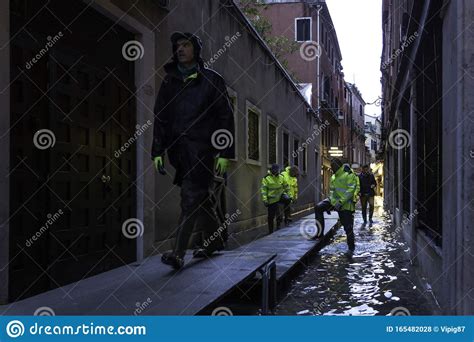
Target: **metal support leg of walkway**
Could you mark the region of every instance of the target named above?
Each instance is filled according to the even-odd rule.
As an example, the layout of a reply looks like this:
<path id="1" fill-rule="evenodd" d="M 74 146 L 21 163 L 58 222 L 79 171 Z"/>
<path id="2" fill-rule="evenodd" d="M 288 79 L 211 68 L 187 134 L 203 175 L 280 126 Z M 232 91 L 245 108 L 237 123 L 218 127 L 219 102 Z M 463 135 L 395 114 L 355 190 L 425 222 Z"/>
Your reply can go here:
<path id="1" fill-rule="evenodd" d="M 267 263 L 258 271 L 262 277 L 262 315 L 268 315 L 269 311 L 274 309 L 276 305 L 277 299 L 277 288 L 276 267 L 276 263 L 274 258 Z"/>

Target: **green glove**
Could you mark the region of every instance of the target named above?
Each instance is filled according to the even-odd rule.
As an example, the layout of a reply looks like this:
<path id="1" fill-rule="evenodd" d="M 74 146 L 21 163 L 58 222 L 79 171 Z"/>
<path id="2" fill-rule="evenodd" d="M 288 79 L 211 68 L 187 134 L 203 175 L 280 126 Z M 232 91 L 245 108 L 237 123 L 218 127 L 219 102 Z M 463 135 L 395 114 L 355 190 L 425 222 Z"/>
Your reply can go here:
<path id="1" fill-rule="evenodd" d="M 155 168 L 160 174 L 165 175 L 166 175 L 166 172 L 164 168 L 164 164 L 163 157 L 159 156 L 154 158 L 154 162 Z"/>
<path id="2" fill-rule="evenodd" d="M 229 160 L 225 158 L 218 158 L 217 161 L 216 166 L 216 170 L 218 174 L 219 175 L 223 175 L 227 170 L 229 164 Z"/>

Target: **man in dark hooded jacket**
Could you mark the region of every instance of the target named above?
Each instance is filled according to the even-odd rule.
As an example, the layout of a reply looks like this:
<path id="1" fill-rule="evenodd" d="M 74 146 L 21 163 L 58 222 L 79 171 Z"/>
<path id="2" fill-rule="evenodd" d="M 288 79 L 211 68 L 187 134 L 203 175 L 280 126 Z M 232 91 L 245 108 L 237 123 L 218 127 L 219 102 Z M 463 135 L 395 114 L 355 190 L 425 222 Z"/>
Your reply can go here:
<path id="1" fill-rule="evenodd" d="M 173 49 L 173 61 L 164 67 L 166 75 L 159 91 L 154 110 L 155 117 L 151 157 L 157 170 L 162 174 L 166 174 L 164 166 L 164 157 L 167 153 L 170 162 L 176 171 L 174 183 L 181 188 L 181 213 L 173 251 L 162 254 L 162 262 L 178 269 L 184 265 L 184 258 L 196 221 L 203 223 L 211 236 L 218 229 L 212 194 L 215 172 L 219 175 L 224 175 L 228 166 L 228 159 L 234 158 L 234 119 L 224 79 L 216 72 L 205 67 L 201 56 L 202 42 L 198 37 L 190 33 L 174 32 L 171 37 Z M 194 252 L 196 257 L 204 257 L 223 247 L 216 242 Z"/>
<path id="2" fill-rule="evenodd" d="M 373 224 L 374 202 L 375 190 L 377 183 L 373 174 L 370 170 L 370 165 L 363 165 L 362 171 L 359 175 L 360 185 L 360 194 L 362 214 L 363 219 L 365 225 L 367 222 L 367 204 L 369 204 L 369 220 L 371 225 Z"/>

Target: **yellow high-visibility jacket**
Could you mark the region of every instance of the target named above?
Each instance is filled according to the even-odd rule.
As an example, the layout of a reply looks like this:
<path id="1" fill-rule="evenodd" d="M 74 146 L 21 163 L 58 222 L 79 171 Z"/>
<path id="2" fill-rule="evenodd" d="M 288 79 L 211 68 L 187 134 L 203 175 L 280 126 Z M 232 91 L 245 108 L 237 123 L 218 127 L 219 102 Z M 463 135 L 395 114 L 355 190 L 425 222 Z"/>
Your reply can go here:
<path id="1" fill-rule="evenodd" d="M 290 176 L 290 167 L 288 166 L 282 173 L 282 174 L 285 179 L 286 183 L 287 183 L 289 188 L 289 192 L 288 194 L 294 202 L 295 201 L 296 201 L 298 197 L 298 179 L 295 177 Z"/>
<path id="2" fill-rule="evenodd" d="M 271 204 L 279 202 L 281 197 L 284 193 L 287 194 L 289 189 L 284 177 L 280 174 L 276 176 L 272 175 L 270 171 L 269 171 L 266 177 L 262 178 L 261 189 L 261 195 L 262 201 Z"/>
<path id="3" fill-rule="evenodd" d="M 355 211 L 355 204 L 354 199 L 360 188 L 357 176 L 348 165 L 344 165 L 331 177 L 330 186 L 330 200 L 333 207 L 339 201 L 342 205 L 343 210 Z"/>
<path id="4" fill-rule="evenodd" d="M 354 194 L 354 202 L 357 203 L 360 193 L 360 180 L 358 176 L 356 175 L 357 184 L 355 193 Z"/>

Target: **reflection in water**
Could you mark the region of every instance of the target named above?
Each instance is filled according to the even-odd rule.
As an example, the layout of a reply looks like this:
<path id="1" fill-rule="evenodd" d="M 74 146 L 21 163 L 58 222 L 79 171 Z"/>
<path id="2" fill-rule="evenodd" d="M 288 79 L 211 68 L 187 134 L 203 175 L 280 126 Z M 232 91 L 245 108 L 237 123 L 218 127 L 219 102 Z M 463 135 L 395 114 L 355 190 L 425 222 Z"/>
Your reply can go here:
<path id="1" fill-rule="evenodd" d="M 355 231 L 356 237 L 356 250 L 353 255 L 348 253 L 345 234 L 341 227 L 331 244 L 322 249 L 313 264 L 294 284 L 277 309 L 276 314 L 281 315 L 386 315 L 390 313 L 392 309 L 399 307 L 407 308 L 412 315 L 433 315 L 434 304 L 430 298 L 430 293 L 425 291 L 423 286 L 417 286 L 418 281 L 408 258 L 409 246 L 401 241 L 399 234 L 395 232 L 387 218 L 377 217 L 373 226 L 363 226 L 360 213 L 356 213 Z"/>

